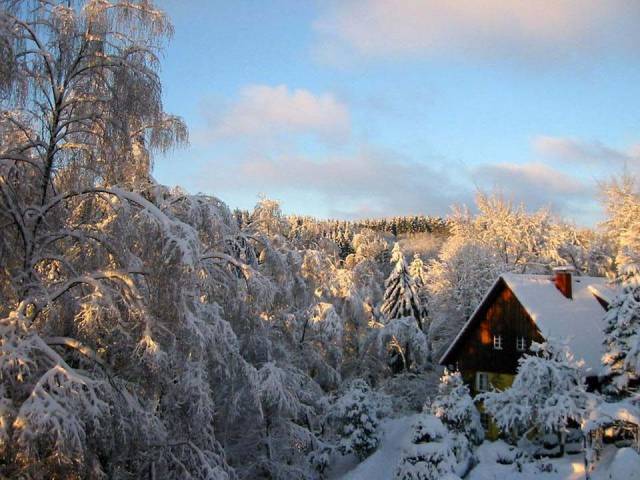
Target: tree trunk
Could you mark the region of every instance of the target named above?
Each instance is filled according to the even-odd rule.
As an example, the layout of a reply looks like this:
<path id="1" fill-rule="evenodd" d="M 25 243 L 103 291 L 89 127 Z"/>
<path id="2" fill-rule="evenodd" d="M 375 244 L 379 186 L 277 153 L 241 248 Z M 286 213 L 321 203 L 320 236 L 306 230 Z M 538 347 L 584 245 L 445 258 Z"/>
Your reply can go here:
<path id="1" fill-rule="evenodd" d="M 557 434 L 559 449 L 559 456 L 562 457 L 565 455 L 565 448 L 566 436 L 565 432 L 561 431 L 560 430 Z"/>

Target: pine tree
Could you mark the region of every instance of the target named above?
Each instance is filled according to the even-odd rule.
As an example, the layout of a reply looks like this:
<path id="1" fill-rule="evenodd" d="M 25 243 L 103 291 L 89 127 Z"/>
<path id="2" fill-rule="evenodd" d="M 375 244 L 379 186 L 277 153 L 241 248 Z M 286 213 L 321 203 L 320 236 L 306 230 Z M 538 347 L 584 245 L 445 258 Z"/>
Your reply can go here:
<path id="1" fill-rule="evenodd" d="M 396 264 L 385 283 L 385 290 L 381 310 L 388 320 L 411 316 L 416 320 L 420 329 L 422 329 L 422 318 L 421 313 L 422 309 L 415 282 L 410 273 L 398 243 L 396 242 L 393 248 L 391 262 Z"/>
<path id="2" fill-rule="evenodd" d="M 476 444 L 480 444 L 484 438 L 484 434 L 482 426 L 480 422 L 480 416 L 471 396 L 468 388 L 463 382 L 460 372 L 449 372 L 446 368 L 442 377 L 441 377 L 437 395 L 432 402 L 430 406 L 431 413 L 440 419 L 450 430 L 465 435 L 467 439 Z"/>
<path id="3" fill-rule="evenodd" d="M 412 445 L 403 451 L 395 473 L 395 479 L 400 480 L 447 480 L 460 479 L 456 474 L 458 463 L 455 452 L 456 448 L 461 446 L 437 417 L 426 414 L 421 414 L 412 426 Z"/>
<path id="4" fill-rule="evenodd" d="M 338 432 L 340 436 L 339 450 L 344 454 L 352 453 L 363 459 L 376 449 L 380 442 L 378 431 L 379 422 L 376 410 L 376 403 L 372 395 L 372 391 L 366 382 L 361 379 L 355 379 L 344 395 L 340 397 L 336 403 L 336 413 L 339 423 Z"/>
<path id="5" fill-rule="evenodd" d="M 622 396 L 640 380 L 640 287 L 629 284 L 625 287 L 623 292 L 614 300 L 605 316 L 603 368 L 603 375 L 605 379 L 605 392 L 615 397 Z"/>

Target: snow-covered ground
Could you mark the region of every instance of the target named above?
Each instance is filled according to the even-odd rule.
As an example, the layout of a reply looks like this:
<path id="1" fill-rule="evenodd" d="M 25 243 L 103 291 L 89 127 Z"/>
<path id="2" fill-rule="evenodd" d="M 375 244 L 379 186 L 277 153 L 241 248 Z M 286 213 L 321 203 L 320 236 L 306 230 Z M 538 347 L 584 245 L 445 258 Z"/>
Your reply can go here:
<path id="1" fill-rule="evenodd" d="M 335 480 L 388 480 L 393 479 L 402 451 L 410 442 L 410 427 L 418 415 L 413 415 L 392 419 L 388 419 L 381 423 L 382 436 L 380 447 L 369 457 L 359 464 L 354 456 L 338 457 L 328 477 Z M 551 471 L 542 472 L 537 469 L 535 464 L 526 464 L 522 472 L 518 472 L 514 464 L 502 464 L 497 461 L 509 461 L 508 446 L 502 442 L 484 442 L 476 452 L 480 463 L 465 477 L 469 480 L 571 480 L 586 479 L 583 454 L 570 455 L 557 459 L 549 459 L 542 462 L 551 466 Z M 600 462 L 591 474 L 591 480 L 640 480 L 640 456 L 631 448 L 618 448 L 609 446 L 604 449 Z"/>
<path id="2" fill-rule="evenodd" d="M 480 463 L 472 470 L 467 478 L 471 480 L 503 480 L 507 479 L 530 480 L 577 480 L 586 478 L 585 471 L 584 458 L 583 454 L 567 455 L 562 458 L 541 460 L 542 464 L 550 465 L 552 471 L 542 472 L 537 469 L 535 464 L 529 464 L 524 467 L 522 472 L 517 472 L 513 464 L 509 465 L 497 463 L 500 457 L 504 458 L 509 456 L 504 454 L 508 447 L 502 442 L 486 442 L 478 448 L 477 453 Z M 608 446 L 604 450 L 600 461 L 591 475 L 591 480 L 635 480 L 640 479 L 640 457 L 633 449 Z"/>

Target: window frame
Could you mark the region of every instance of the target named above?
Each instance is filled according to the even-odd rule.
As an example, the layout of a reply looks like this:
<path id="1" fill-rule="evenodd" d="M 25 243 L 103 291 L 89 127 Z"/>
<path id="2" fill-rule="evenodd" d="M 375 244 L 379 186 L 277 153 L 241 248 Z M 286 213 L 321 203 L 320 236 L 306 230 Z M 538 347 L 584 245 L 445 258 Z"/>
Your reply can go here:
<path id="1" fill-rule="evenodd" d="M 501 335 L 495 335 L 494 333 L 493 338 L 493 349 L 496 350 L 503 350 L 504 348 L 503 336 Z"/>
<path id="2" fill-rule="evenodd" d="M 477 372 L 476 373 L 475 384 L 475 388 L 477 392 L 488 392 L 490 389 L 490 385 L 489 376 L 488 372 L 485 372 L 479 371 Z M 485 379 L 485 384 L 483 389 L 483 387 L 481 379 Z"/>
<path id="3" fill-rule="evenodd" d="M 520 352 L 523 352 L 527 350 L 527 342 L 528 344 L 526 337 L 522 336 L 518 336 L 517 338 L 516 336 L 516 350 Z"/>

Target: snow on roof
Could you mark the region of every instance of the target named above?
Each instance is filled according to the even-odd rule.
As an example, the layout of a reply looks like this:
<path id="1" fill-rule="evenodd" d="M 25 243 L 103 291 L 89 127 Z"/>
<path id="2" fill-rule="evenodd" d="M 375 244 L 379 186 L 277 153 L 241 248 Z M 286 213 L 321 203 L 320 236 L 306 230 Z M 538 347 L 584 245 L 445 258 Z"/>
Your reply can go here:
<path id="1" fill-rule="evenodd" d="M 616 289 L 610 285 L 607 279 L 600 277 L 584 277 L 572 275 L 572 299 L 567 298 L 556 288 L 552 275 L 539 275 L 506 273 L 501 276 L 536 324 L 544 338 L 553 338 L 566 342 L 577 360 L 583 359 L 587 370 L 597 374 L 601 364 L 603 318 L 605 311 L 595 295 L 609 302 L 616 294 Z"/>
<path id="2" fill-rule="evenodd" d="M 566 341 L 576 360 L 584 360 L 587 372 L 595 374 L 599 371 L 601 363 L 603 318 L 605 312 L 597 297 L 609 303 L 617 295 L 618 289 L 610 284 L 606 278 L 581 276 L 572 275 L 572 298 L 568 300 L 556 287 L 552 275 L 504 273 L 499 277 L 441 358 L 442 363 L 469 327 L 474 318 L 501 279 L 506 283 L 540 330 L 543 337 Z"/>

